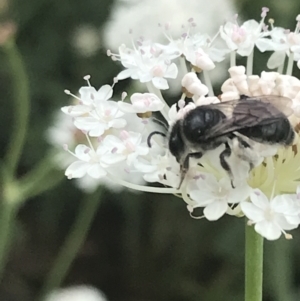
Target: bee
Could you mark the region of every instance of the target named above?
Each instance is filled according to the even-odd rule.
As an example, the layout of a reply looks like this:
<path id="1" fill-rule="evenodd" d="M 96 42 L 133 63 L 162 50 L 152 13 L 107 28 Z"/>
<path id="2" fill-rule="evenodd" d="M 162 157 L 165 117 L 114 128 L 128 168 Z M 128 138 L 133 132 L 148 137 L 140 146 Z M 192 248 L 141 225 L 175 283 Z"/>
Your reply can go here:
<path id="1" fill-rule="evenodd" d="M 292 114 L 291 103 L 291 99 L 280 96 L 269 96 L 253 97 L 243 96 L 239 99 L 214 104 L 199 106 L 191 110 L 181 119 L 176 121 L 169 131 L 168 138 L 168 147 L 171 153 L 180 165 L 181 174 L 180 187 L 189 168 L 189 162 L 191 158 L 195 158 L 199 159 L 207 152 L 215 149 L 224 143 L 225 147 L 218 156 L 222 167 L 228 174 L 231 179 L 231 184 L 234 189 L 233 178 L 230 166 L 226 160 L 232 153 L 233 140 L 237 141 L 238 147 L 242 150 L 246 150 L 243 155 L 241 150 L 239 157 L 243 160 L 249 163 L 249 171 L 255 166 L 253 160 L 249 154 L 252 147 L 252 142 L 257 142 L 263 144 L 288 146 L 292 144 L 294 140 L 295 134 L 294 130 L 287 117 Z M 148 138 L 148 144 L 150 144 L 150 139 L 151 133 Z M 163 134 L 156 131 L 155 134 Z"/>

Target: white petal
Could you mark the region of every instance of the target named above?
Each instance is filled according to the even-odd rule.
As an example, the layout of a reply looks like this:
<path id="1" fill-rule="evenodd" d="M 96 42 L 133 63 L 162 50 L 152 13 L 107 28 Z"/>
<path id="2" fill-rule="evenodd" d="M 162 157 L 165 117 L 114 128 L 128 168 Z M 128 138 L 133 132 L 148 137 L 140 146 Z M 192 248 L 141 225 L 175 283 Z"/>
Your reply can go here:
<path id="1" fill-rule="evenodd" d="M 285 52 L 283 51 L 275 51 L 270 57 L 267 63 L 267 67 L 270 69 L 273 69 L 278 67 L 283 64 L 285 56 Z"/>
<path id="2" fill-rule="evenodd" d="M 292 195 L 285 194 L 287 195 L 279 195 L 277 196 L 273 199 L 270 202 L 271 207 L 277 212 L 279 213 L 283 213 L 287 211 L 292 211 L 293 209 L 293 204 Z"/>
<path id="3" fill-rule="evenodd" d="M 159 77 L 154 77 L 152 80 L 153 85 L 157 88 L 163 90 L 168 89 L 169 87 L 167 80 L 163 78 Z"/>
<path id="4" fill-rule="evenodd" d="M 169 78 L 176 78 L 178 74 L 178 69 L 175 63 L 173 63 L 169 66 L 168 67 L 164 75 L 164 77 Z"/>
<path id="5" fill-rule="evenodd" d="M 262 221 L 256 224 L 255 225 L 255 231 L 264 237 L 269 240 L 274 240 L 278 239 L 281 235 L 282 233 L 280 228 L 275 224 L 271 222 L 266 221 Z"/>
<path id="6" fill-rule="evenodd" d="M 68 167 L 65 173 L 66 176 L 72 178 L 79 178 L 83 177 L 86 173 L 88 168 L 89 168 L 89 164 L 85 162 L 81 161 L 75 161 Z"/>
<path id="7" fill-rule="evenodd" d="M 87 173 L 89 175 L 93 178 L 96 178 L 97 179 L 105 176 L 107 173 L 100 165 L 99 163 L 94 163 L 96 164 L 91 165 L 88 170 Z"/>
<path id="8" fill-rule="evenodd" d="M 134 163 L 134 167 L 138 170 L 145 173 L 149 173 L 154 172 L 157 168 L 156 166 L 141 162 L 141 161 L 136 160 Z"/>
<path id="9" fill-rule="evenodd" d="M 246 217 L 256 223 L 264 219 L 264 214 L 263 210 L 262 210 L 251 203 L 249 202 L 242 202 L 240 205 L 242 210 Z"/>
<path id="10" fill-rule="evenodd" d="M 190 198 L 195 201 L 196 201 L 198 206 L 202 207 L 206 206 L 214 201 L 214 196 L 209 192 L 201 190 L 193 190 L 191 191 L 190 192 Z"/>
<path id="11" fill-rule="evenodd" d="M 135 107 L 131 104 L 127 103 L 123 101 L 118 101 L 118 105 L 119 109 L 123 111 L 123 112 L 132 113 L 145 113 L 143 112 L 138 112 L 137 108 Z"/>
<path id="12" fill-rule="evenodd" d="M 214 201 L 214 202 L 205 207 L 204 211 L 203 211 L 205 216 L 208 220 L 213 221 L 217 220 L 225 214 L 227 210 L 228 206 L 228 205 L 226 202 L 222 201 Z"/>
<path id="13" fill-rule="evenodd" d="M 93 102 L 92 95 L 95 95 L 97 92 L 95 88 L 94 87 L 84 86 L 79 89 L 79 91 L 81 98 L 82 102 L 87 105 L 91 105 Z"/>
<path id="14" fill-rule="evenodd" d="M 99 123 L 98 126 L 93 129 L 92 128 L 89 132 L 89 136 L 94 137 L 100 137 L 104 132 L 107 128 L 107 126 L 108 125 L 104 124 Z"/>
<path id="15" fill-rule="evenodd" d="M 66 106 L 61 108 L 62 112 L 63 112 L 68 115 L 75 117 L 83 115 L 87 113 L 91 110 L 91 108 L 85 105 L 77 105 L 73 106 Z"/>
<path id="16" fill-rule="evenodd" d="M 246 185 L 242 185 L 230 190 L 229 197 L 230 204 L 231 203 L 237 203 L 245 201 L 249 196 L 252 190 L 246 183 Z"/>
<path id="17" fill-rule="evenodd" d="M 250 198 L 253 204 L 259 208 L 263 210 L 267 210 L 265 209 L 269 208 L 270 204 L 268 199 L 263 192 L 258 189 L 255 189 L 255 191 L 251 193 Z"/>
<path id="18" fill-rule="evenodd" d="M 113 93 L 113 90 L 111 86 L 109 85 L 105 85 L 101 87 L 97 92 L 95 96 L 97 100 L 107 100 L 111 98 Z"/>
<path id="19" fill-rule="evenodd" d="M 299 221 L 299 216 L 284 216 L 280 214 L 277 214 L 275 217 L 276 224 L 281 228 L 285 230 L 291 230 L 297 228 L 299 224 L 300 220 Z"/>
<path id="20" fill-rule="evenodd" d="M 84 161 L 88 162 L 90 159 L 90 157 L 89 152 L 92 151 L 90 148 L 83 144 L 80 144 L 76 146 L 75 151 L 76 157 L 81 160 Z"/>
<path id="21" fill-rule="evenodd" d="M 115 153 L 116 154 L 108 153 L 104 155 L 103 155 L 101 159 L 101 163 L 102 162 L 109 165 L 118 163 L 125 160 L 126 158 L 126 156 L 121 154 Z"/>
<path id="22" fill-rule="evenodd" d="M 115 128 L 121 128 L 125 127 L 127 123 L 125 119 L 115 119 L 109 122 L 109 126 Z"/>
<path id="23" fill-rule="evenodd" d="M 117 75 L 117 77 L 120 81 L 121 80 L 125 79 L 129 77 L 131 77 L 132 73 L 132 70 L 131 69 L 127 69 L 122 71 Z"/>
<path id="24" fill-rule="evenodd" d="M 99 121 L 93 117 L 76 117 L 74 121 L 74 125 L 78 128 L 82 130 L 88 131 L 96 127 L 99 123 Z"/>

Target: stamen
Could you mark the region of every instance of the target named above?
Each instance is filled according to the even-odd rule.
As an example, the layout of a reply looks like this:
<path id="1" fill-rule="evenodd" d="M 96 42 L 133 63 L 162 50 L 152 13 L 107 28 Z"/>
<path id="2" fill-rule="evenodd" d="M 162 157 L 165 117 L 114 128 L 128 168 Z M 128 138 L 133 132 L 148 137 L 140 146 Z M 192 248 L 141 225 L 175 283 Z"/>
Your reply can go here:
<path id="1" fill-rule="evenodd" d="M 206 85 L 209 91 L 208 95 L 211 97 L 215 96 L 214 95 L 214 92 L 212 86 L 211 80 L 210 79 L 209 74 L 207 70 L 203 70 L 203 73 L 205 85 Z"/>
<path id="2" fill-rule="evenodd" d="M 74 94 L 72 93 L 68 90 L 64 90 L 64 93 L 73 97 L 81 102 L 82 102 L 81 98 L 80 98 Z"/>
<path id="3" fill-rule="evenodd" d="M 230 56 L 230 67 L 232 67 L 236 66 L 236 51 L 232 50 L 234 51 L 231 51 Z"/>
<path id="4" fill-rule="evenodd" d="M 200 216 L 194 216 L 191 211 L 189 214 L 191 218 L 199 220 L 200 219 L 202 219 L 206 217 L 204 215 Z"/>
<path id="5" fill-rule="evenodd" d="M 86 132 L 85 135 L 89 144 L 91 149 L 95 152 L 95 150 L 92 144 L 88 134 Z"/>
<path id="6" fill-rule="evenodd" d="M 89 75 L 87 75 L 82 78 L 87 81 L 89 87 L 91 87 L 90 81 L 88 80 L 92 77 Z"/>
<path id="7" fill-rule="evenodd" d="M 263 7 L 262 10 L 261 17 L 264 18 L 265 18 L 268 12 L 269 12 L 269 8 L 267 7 Z"/>
<path id="8" fill-rule="evenodd" d="M 118 149 L 117 147 L 114 147 L 111 151 L 112 154 L 116 153 Z"/>
<path id="9" fill-rule="evenodd" d="M 128 95 L 127 92 L 123 91 L 125 92 L 122 92 L 121 96 L 121 100 L 124 101 L 124 100 L 127 96 Z"/>
<path id="10" fill-rule="evenodd" d="M 174 188 L 155 187 L 145 186 L 131 183 L 124 180 L 121 180 L 114 176 L 108 174 L 108 178 L 114 181 L 114 182 L 126 187 L 132 189 L 145 192 L 157 193 L 168 194 L 175 194 L 180 193 L 180 191 Z"/>

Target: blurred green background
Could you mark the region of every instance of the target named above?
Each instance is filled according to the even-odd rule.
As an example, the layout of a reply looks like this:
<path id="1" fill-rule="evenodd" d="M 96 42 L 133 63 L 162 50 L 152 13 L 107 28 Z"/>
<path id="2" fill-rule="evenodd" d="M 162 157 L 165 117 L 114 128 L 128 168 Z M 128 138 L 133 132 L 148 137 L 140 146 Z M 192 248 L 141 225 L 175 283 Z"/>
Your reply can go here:
<path id="1" fill-rule="evenodd" d="M 95 193 L 85 194 L 71 182 L 63 177 L 63 172 L 52 167 L 47 175 L 40 175 L 50 186 L 44 191 L 36 191 L 15 210 L 16 219 L 9 232 L 10 244 L 5 271 L 0 284 L 0 301 L 36 301 L 42 293 L 57 285 L 64 287 L 80 284 L 89 284 L 101 289 L 111 301 L 140 301 L 153 300 L 192 301 L 243 300 L 244 254 L 244 220 L 225 217 L 214 223 L 189 218 L 184 202 L 174 196 L 145 194 L 124 190 L 120 193 L 101 187 Z M 82 76 L 92 74 L 92 83 L 97 87 L 110 82 L 121 68 L 106 56 L 106 47 L 101 39 L 101 29 L 108 20 L 115 3 L 108 0 L 47 0 L 0 0 L 1 22 L 14 21 L 17 27 L 15 38 L 17 47 L 22 57 L 29 80 L 31 106 L 28 130 L 25 144 L 17 170 L 17 177 L 22 178 L 46 156 L 51 148 L 45 137 L 56 111 L 70 100 L 63 92 L 65 88 L 76 92 L 83 83 Z M 292 241 L 281 240 L 265 243 L 264 301 L 300 301 L 300 231 L 295 229 Z M 15 83 L 8 52 L 2 47 L 0 51 L 0 153 L 3 158 L 8 146 L 14 119 L 14 97 L 20 81 Z M 233 3 L 242 19 L 254 18 L 259 20 L 261 6 L 268 6 L 270 10 L 269 16 L 275 19 L 275 25 L 295 29 L 295 16 L 300 13 L 300 2 L 292 0 L 281 1 L 256 1 L 244 0 Z M 85 50 L 85 28 L 99 34 L 89 50 Z M 265 65 L 266 57 L 257 57 L 254 71 L 261 71 L 258 66 Z M 118 86 L 121 92 L 129 85 L 129 81 L 125 81 Z M 56 259 L 63 251 L 66 257 Z M 58 267 L 51 277 L 55 263 Z M 0 185 L 4 190 L 4 181 Z M 77 247 L 80 251 L 75 255 Z"/>

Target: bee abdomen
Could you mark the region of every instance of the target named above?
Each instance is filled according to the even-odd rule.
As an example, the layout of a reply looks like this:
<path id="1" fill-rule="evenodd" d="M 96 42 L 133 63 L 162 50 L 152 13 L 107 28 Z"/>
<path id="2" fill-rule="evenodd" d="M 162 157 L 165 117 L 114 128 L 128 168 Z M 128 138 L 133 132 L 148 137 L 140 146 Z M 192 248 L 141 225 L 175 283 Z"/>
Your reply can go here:
<path id="1" fill-rule="evenodd" d="M 261 125 L 245 128 L 238 130 L 238 132 L 258 142 L 265 143 L 273 144 L 292 145 L 295 135 L 294 131 L 290 123 L 287 118 L 280 118 L 276 120 L 269 124 Z"/>

